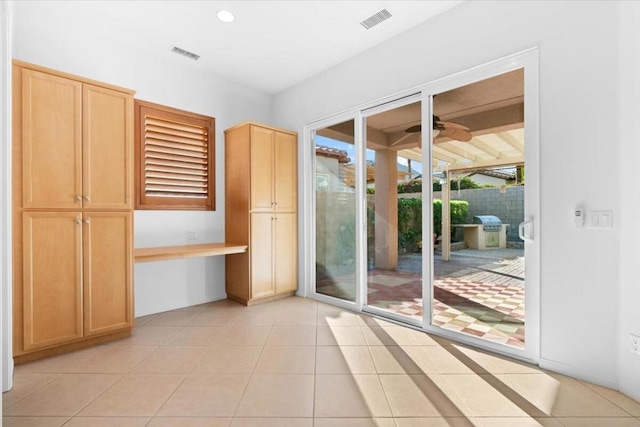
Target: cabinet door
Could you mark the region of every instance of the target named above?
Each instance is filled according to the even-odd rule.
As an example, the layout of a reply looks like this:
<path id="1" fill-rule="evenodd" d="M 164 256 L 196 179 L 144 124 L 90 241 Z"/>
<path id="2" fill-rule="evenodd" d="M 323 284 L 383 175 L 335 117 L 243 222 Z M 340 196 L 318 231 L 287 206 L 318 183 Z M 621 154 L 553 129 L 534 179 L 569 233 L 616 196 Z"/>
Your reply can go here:
<path id="1" fill-rule="evenodd" d="M 297 225 L 296 214 L 289 213 L 287 214 L 277 214 L 274 224 L 274 242 L 273 246 L 274 270 L 274 279 L 277 294 L 285 292 L 295 291 L 297 288 Z"/>
<path id="2" fill-rule="evenodd" d="M 131 234 L 132 214 L 128 212 L 85 212 L 83 224 L 84 264 L 84 332 L 85 336 L 101 334 L 132 326 L 132 243 Z"/>
<path id="3" fill-rule="evenodd" d="M 132 166 L 133 154 L 132 135 L 133 99 L 131 95 L 113 90 L 85 84 L 83 88 L 83 116 L 84 120 L 83 135 L 83 188 L 84 208 L 105 210 L 116 209 L 132 209 Z"/>
<path id="4" fill-rule="evenodd" d="M 82 267 L 81 263 L 82 239 L 81 212 L 24 212 L 23 217 L 23 314 L 24 352 L 76 340 L 82 337 Z"/>
<path id="5" fill-rule="evenodd" d="M 27 69 L 22 69 L 22 139 L 23 161 L 23 207 L 28 208 L 69 208 L 80 209 L 82 205 L 81 197 L 82 193 L 82 86 L 79 82 Z"/>
<path id="6" fill-rule="evenodd" d="M 273 193 L 274 169 L 274 131 L 256 126 L 251 126 L 251 160 L 250 164 L 251 172 L 250 186 L 251 210 L 257 212 L 273 211 L 274 196 Z"/>
<path id="7" fill-rule="evenodd" d="M 297 136 L 285 133 L 275 132 L 275 147 L 274 192 L 275 210 L 278 212 L 296 212 L 297 208 Z"/>
<path id="8" fill-rule="evenodd" d="M 273 277 L 273 230 L 274 214 L 270 213 L 253 213 L 251 216 L 251 241 L 250 245 L 251 267 L 251 289 L 250 298 L 253 299 L 274 295 L 275 291 Z"/>

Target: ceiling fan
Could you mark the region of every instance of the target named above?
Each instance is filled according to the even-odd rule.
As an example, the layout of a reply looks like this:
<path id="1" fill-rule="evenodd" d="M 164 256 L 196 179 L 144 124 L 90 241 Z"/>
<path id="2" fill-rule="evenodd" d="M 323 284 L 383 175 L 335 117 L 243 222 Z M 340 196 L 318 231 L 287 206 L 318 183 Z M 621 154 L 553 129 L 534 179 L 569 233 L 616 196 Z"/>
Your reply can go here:
<path id="1" fill-rule="evenodd" d="M 441 121 L 438 116 L 433 115 L 433 122 L 434 136 L 437 135 L 447 137 L 456 140 L 466 142 L 470 141 L 473 138 L 468 128 L 459 124 L 451 122 Z M 414 133 L 421 132 L 422 126 L 418 124 L 405 129 L 405 132 L 410 133 Z"/>

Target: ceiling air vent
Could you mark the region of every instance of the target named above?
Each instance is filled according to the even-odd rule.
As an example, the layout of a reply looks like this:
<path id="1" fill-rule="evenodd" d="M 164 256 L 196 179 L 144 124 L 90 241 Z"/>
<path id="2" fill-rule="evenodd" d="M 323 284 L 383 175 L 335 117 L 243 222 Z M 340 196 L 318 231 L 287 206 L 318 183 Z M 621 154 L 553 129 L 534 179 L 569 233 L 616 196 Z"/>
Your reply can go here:
<path id="1" fill-rule="evenodd" d="M 174 46 L 172 49 L 173 52 L 177 53 L 186 57 L 194 60 L 198 60 L 201 56 L 181 48 Z"/>
<path id="2" fill-rule="evenodd" d="M 392 15 L 388 10 L 384 9 L 378 12 L 361 22 L 360 24 L 367 30 L 371 28 L 385 20 L 389 19 Z"/>

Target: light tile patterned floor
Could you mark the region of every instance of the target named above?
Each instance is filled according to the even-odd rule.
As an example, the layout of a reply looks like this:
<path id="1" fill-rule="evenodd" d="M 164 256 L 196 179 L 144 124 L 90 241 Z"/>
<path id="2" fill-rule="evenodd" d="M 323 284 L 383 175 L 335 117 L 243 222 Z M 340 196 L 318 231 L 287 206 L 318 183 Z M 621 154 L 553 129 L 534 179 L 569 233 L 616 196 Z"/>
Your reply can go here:
<path id="1" fill-rule="evenodd" d="M 474 273 L 460 277 L 436 277 L 434 284 L 433 323 L 444 328 L 466 333 L 499 343 L 506 344 L 520 348 L 524 348 L 524 287 L 495 283 L 505 277 L 489 272 Z M 368 271 L 368 304 L 395 313 L 421 320 L 423 315 L 422 282 L 420 273 L 400 271 L 388 271 L 379 269 Z M 328 283 L 325 287 L 321 281 L 317 292 L 344 298 L 354 286 L 340 281 Z M 477 279 L 482 281 L 469 280 L 470 277 Z M 482 277 L 476 277 L 480 273 Z"/>
<path id="2" fill-rule="evenodd" d="M 226 300 L 138 319 L 132 338 L 15 367 L 14 389 L 3 395 L 4 426 L 188 426 L 335 426 L 341 427 L 484 426 L 640 426 L 640 403 L 612 390 L 540 370 L 533 366 L 485 353 L 375 318 L 346 311 L 308 299 L 292 298 L 247 308 Z"/>

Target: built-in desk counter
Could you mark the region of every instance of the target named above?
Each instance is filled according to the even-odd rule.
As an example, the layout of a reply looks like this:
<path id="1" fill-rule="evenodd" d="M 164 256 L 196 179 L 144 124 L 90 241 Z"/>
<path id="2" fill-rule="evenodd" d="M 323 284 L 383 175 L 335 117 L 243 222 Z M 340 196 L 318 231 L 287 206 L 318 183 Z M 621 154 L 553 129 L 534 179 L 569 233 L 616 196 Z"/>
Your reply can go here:
<path id="1" fill-rule="evenodd" d="M 242 245 L 230 243 L 205 243 L 201 244 L 195 244 L 172 246 L 138 248 L 134 250 L 134 262 L 138 263 L 187 258 L 211 256 L 245 253 L 247 249 L 247 245 Z"/>

